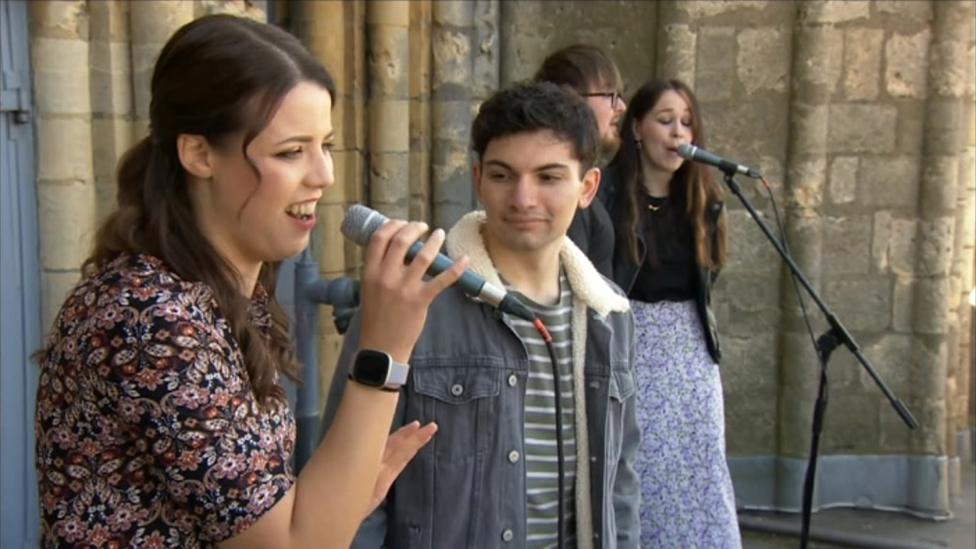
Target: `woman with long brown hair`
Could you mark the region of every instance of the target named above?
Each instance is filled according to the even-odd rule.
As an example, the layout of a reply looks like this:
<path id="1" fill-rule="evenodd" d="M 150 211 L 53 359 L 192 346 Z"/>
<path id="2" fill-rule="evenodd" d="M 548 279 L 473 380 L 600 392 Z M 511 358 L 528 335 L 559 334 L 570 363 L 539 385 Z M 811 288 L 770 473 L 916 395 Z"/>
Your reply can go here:
<path id="1" fill-rule="evenodd" d="M 95 545 L 166 547 L 345 547 L 407 461 L 431 438 L 437 426 L 412 424 L 387 437 L 399 393 L 352 382 L 345 393 L 332 429 L 296 479 L 290 467 L 296 425 L 278 381 L 297 372 L 285 315 L 273 296 L 277 263 L 305 249 L 315 222 L 315 205 L 334 180 L 332 158 L 334 86 L 331 76 L 294 37 L 277 27 L 218 14 L 187 23 L 172 36 L 159 54 L 151 80 L 150 133 L 123 156 L 118 169 L 118 209 L 102 224 L 80 280 L 62 306 L 44 348 L 38 354 L 41 369 L 36 412 L 37 463 L 44 546 Z M 365 253 L 362 286 L 362 347 L 400 363 L 407 361 L 433 297 L 459 277 L 465 262 L 427 282 L 422 276 L 443 241 L 443 231 L 434 231 L 420 256 L 406 266 L 405 250 L 427 230 L 423 224 L 391 221 L 376 231 Z"/>
<path id="2" fill-rule="evenodd" d="M 710 309 L 711 285 L 725 260 L 725 222 L 721 191 L 701 164 L 687 162 L 676 153 L 678 145 L 692 143 L 704 147 L 704 132 L 697 101 L 688 86 L 678 80 L 657 80 L 644 83 L 631 100 L 621 128 L 621 147 L 607 171 L 604 191 L 615 225 L 614 278 L 631 300 L 636 330 L 635 375 L 638 385 L 638 419 L 642 433 L 641 450 L 636 467 L 642 483 L 641 538 L 643 547 L 738 547 L 740 543 L 733 492 L 725 455 L 722 387 L 719 372 L 720 349 L 714 317 Z"/>

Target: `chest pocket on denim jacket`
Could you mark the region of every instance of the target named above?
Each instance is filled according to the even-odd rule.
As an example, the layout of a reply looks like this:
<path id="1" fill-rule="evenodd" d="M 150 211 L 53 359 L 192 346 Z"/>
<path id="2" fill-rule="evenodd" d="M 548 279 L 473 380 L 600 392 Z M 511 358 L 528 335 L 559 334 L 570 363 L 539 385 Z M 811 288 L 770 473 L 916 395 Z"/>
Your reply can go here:
<path id="1" fill-rule="evenodd" d="M 502 370 L 496 368 L 474 367 L 467 368 L 441 367 L 419 368 L 415 367 L 411 369 L 412 379 L 412 392 L 420 396 L 409 406 L 407 421 L 418 419 L 425 421 L 435 421 L 438 425 L 438 432 L 431 443 L 438 459 L 457 459 L 470 458 L 484 451 L 495 427 L 494 419 L 500 391 Z"/>

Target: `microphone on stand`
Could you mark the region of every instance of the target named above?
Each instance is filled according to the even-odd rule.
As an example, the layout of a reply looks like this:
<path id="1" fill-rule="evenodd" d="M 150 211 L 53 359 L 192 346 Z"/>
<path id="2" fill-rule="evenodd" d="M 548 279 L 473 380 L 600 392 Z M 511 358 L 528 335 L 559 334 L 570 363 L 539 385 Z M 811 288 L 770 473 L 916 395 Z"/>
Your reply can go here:
<path id="1" fill-rule="evenodd" d="M 702 163 L 715 167 L 728 175 L 732 175 L 738 173 L 756 179 L 762 179 L 762 175 L 756 169 L 730 161 L 716 155 L 691 144 L 682 144 L 677 147 L 678 154 L 685 159 Z"/>

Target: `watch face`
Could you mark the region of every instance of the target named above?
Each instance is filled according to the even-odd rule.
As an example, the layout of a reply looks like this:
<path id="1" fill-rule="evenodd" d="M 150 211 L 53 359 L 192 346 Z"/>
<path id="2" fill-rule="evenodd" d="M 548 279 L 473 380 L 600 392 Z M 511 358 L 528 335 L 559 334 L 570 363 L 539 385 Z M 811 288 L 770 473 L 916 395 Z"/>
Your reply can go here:
<path id="1" fill-rule="evenodd" d="M 370 350 L 360 350 L 355 359 L 354 372 L 354 378 L 359 382 L 370 386 L 381 387 L 386 383 L 391 361 L 389 355 L 381 352 Z"/>

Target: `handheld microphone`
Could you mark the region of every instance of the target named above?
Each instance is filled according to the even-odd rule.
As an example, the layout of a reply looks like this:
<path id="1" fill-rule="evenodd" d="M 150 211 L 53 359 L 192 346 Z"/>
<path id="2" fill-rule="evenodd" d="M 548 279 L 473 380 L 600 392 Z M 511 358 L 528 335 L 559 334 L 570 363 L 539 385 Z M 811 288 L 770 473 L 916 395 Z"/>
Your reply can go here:
<path id="1" fill-rule="evenodd" d="M 730 161 L 690 144 L 682 144 L 677 147 L 677 151 L 680 156 L 688 160 L 695 161 L 710 165 L 729 175 L 737 173 L 756 179 L 762 179 L 762 175 L 756 170 L 747 166 Z"/>
<path id="2" fill-rule="evenodd" d="M 475 299 L 489 304 L 503 312 L 508 313 L 531 322 L 535 321 L 535 315 L 514 295 L 487 282 L 483 278 L 469 270 L 465 271 L 455 283 L 464 293 Z M 343 235 L 364 248 L 375 231 L 389 220 L 386 216 L 368 207 L 355 203 L 348 210 L 342 222 L 340 229 Z M 448 269 L 454 264 L 453 260 L 439 252 L 427 270 L 427 275 L 434 276 Z M 423 246 L 423 242 L 417 241 L 411 245 L 406 254 L 408 262 L 418 254 Z"/>

